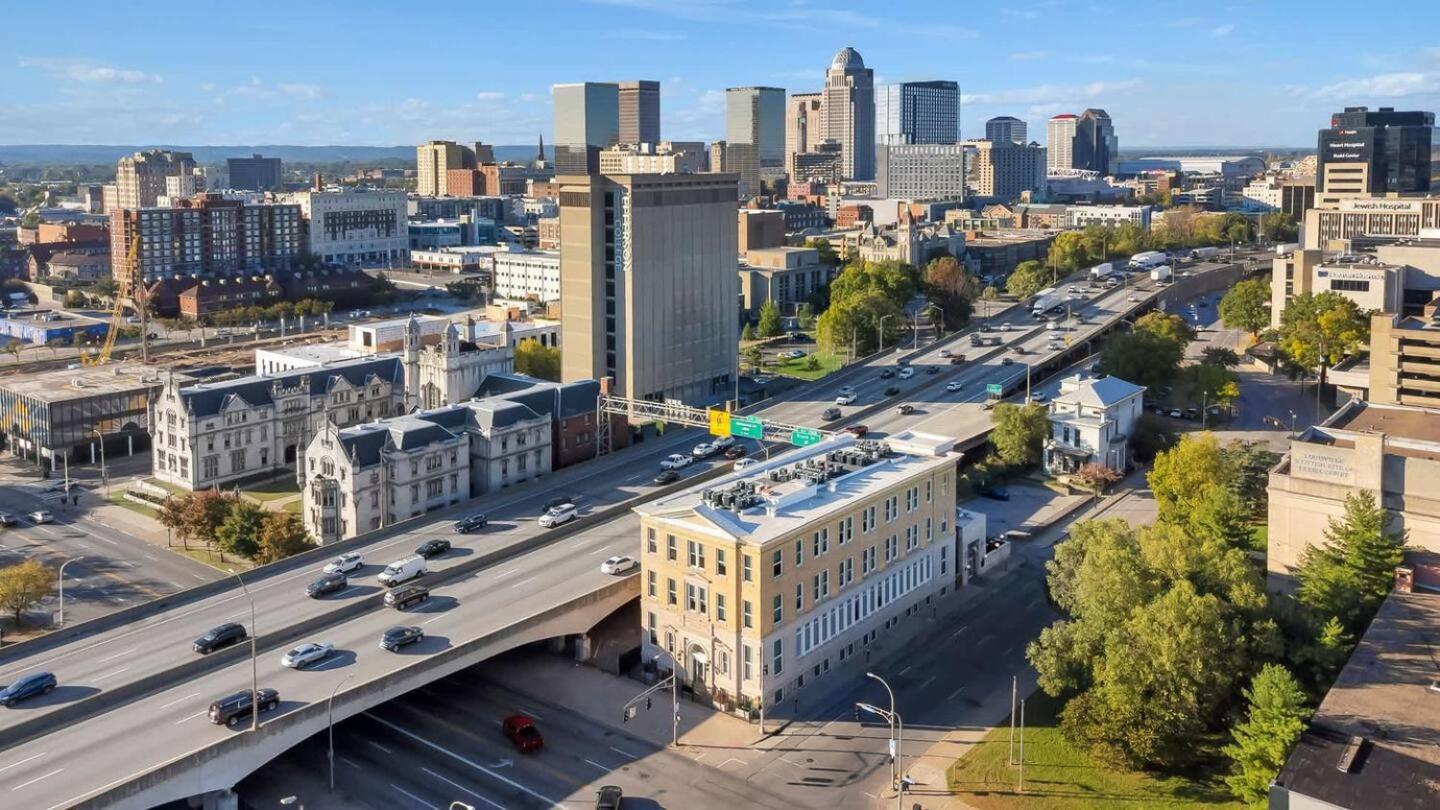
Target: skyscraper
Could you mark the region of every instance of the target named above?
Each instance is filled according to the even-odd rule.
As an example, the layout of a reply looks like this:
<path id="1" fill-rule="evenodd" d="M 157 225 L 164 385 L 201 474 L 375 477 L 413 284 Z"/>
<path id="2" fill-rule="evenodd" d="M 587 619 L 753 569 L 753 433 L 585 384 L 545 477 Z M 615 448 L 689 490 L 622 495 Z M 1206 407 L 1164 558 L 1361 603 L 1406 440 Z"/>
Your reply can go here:
<path id="1" fill-rule="evenodd" d="M 793 177 L 795 162 L 793 157 L 797 154 L 815 151 L 824 139 L 823 93 L 817 92 L 792 94 L 787 101 L 786 122 L 785 168 Z"/>
<path id="2" fill-rule="evenodd" d="M 755 196 L 761 192 L 761 169 L 778 168 L 783 165 L 786 144 L 785 135 L 785 92 L 782 88 L 768 87 L 743 87 L 726 89 L 726 154 L 724 171 L 740 175 L 739 193 L 742 197 Z"/>
<path id="3" fill-rule="evenodd" d="M 230 188 L 240 190 L 266 191 L 280 185 L 281 171 L 281 162 L 279 158 L 266 158 L 256 154 L 249 158 L 228 158 L 226 162 Z"/>
<path id="4" fill-rule="evenodd" d="M 1331 117 L 1331 127 L 1318 131 L 1317 193 L 1322 199 L 1350 195 L 1431 191 L 1431 154 L 1434 124 L 1434 113 L 1415 111 L 1396 111 L 1390 107 L 1382 107 L 1373 112 L 1362 106 L 1349 107 Z"/>
<path id="5" fill-rule="evenodd" d="M 876 142 L 885 145 L 924 144 L 953 144 L 959 140 L 959 93 L 957 83 L 952 81 L 926 81 L 884 85 L 876 90 L 875 102 Z"/>
<path id="6" fill-rule="evenodd" d="M 1063 172 L 1074 168 L 1074 152 L 1078 118 L 1075 114 L 1063 113 L 1051 117 L 1047 123 L 1047 171 L 1053 173 L 1059 171 Z"/>
<path id="7" fill-rule="evenodd" d="M 189 177 L 193 175 L 196 165 L 191 153 L 161 150 L 142 151 L 118 160 L 116 179 L 117 196 L 116 207 L 123 209 L 138 209 L 157 205 L 159 198 L 166 195 L 166 177 Z"/>
<path id="8" fill-rule="evenodd" d="M 842 172 L 847 179 L 870 180 L 874 178 L 875 111 L 873 71 L 865 67 L 861 54 L 847 46 L 836 54 L 827 72 L 824 91 L 825 137 L 840 142 L 842 153 Z"/>
<path id="9" fill-rule="evenodd" d="M 598 155 L 600 150 L 619 141 L 619 88 L 617 84 L 587 82 L 554 85 L 552 91 L 555 134 L 554 142 L 556 175 L 594 174 L 598 172 Z"/>
<path id="10" fill-rule="evenodd" d="M 1028 128 L 1026 122 L 1011 116 L 999 116 L 987 120 L 985 126 L 985 139 L 994 143 L 1010 142 L 1023 144 L 1027 142 Z"/>
<path id="11" fill-rule="evenodd" d="M 1105 109 L 1089 108 L 1082 113 L 1077 121 L 1073 152 L 1073 168 L 1093 171 L 1103 176 L 1110 174 L 1118 152 L 1118 142 L 1111 119 Z"/>
<path id="12" fill-rule="evenodd" d="M 451 141 L 431 140 L 417 147 L 417 182 L 416 193 L 421 196 L 446 196 L 449 192 L 447 185 L 447 172 L 453 169 L 475 169 L 476 165 L 473 149 Z"/>
<path id="13" fill-rule="evenodd" d="M 621 81 L 618 86 L 619 115 L 618 130 L 618 143 L 631 144 L 647 143 L 656 146 L 660 141 L 660 82 L 651 80 Z"/>

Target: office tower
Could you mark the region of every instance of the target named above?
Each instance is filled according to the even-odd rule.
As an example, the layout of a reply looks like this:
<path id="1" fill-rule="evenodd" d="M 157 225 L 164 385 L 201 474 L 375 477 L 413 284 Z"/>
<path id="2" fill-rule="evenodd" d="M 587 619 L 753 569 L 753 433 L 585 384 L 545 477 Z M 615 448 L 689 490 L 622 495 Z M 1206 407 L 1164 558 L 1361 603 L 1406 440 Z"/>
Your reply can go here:
<path id="1" fill-rule="evenodd" d="M 166 177 L 192 177 L 197 164 L 190 153 L 158 150 L 134 153 L 118 161 L 116 179 L 117 197 L 116 208 L 133 209 L 155 206 L 160 197 L 167 194 Z"/>
<path id="2" fill-rule="evenodd" d="M 725 171 L 740 174 L 740 197 L 758 196 L 761 191 L 761 169 L 783 166 L 785 145 L 785 90 L 773 87 L 743 87 L 726 89 L 726 160 Z"/>
<path id="3" fill-rule="evenodd" d="M 1318 131 L 1317 194 L 1323 199 L 1328 200 L 1347 195 L 1423 192 L 1431 190 L 1431 154 L 1435 114 L 1421 111 L 1396 111 L 1390 107 L 1382 107 L 1373 112 L 1362 106 L 1348 108 L 1332 116 L 1330 128 Z"/>
<path id="4" fill-rule="evenodd" d="M 865 67 L 860 53 L 847 46 L 836 54 L 827 72 L 823 100 L 825 119 L 825 137 L 841 144 L 843 172 L 846 179 L 869 180 L 874 178 L 875 113 L 873 71 Z"/>
<path id="5" fill-rule="evenodd" d="M 957 143 L 951 144 L 880 144 L 876 146 L 877 184 L 879 196 L 885 199 L 929 200 L 964 199 L 966 180 L 965 145 Z"/>
<path id="6" fill-rule="evenodd" d="M 994 143 L 1007 142 L 1023 144 L 1027 142 L 1027 134 L 1028 128 L 1026 122 L 1011 116 L 999 116 L 987 120 L 985 126 L 985 139 Z"/>
<path id="7" fill-rule="evenodd" d="M 446 175 L 450 169 L 476 169 L 475 152 L 470 148 L 451 141 L 433 140 L 417 147 L 417 184 L 416 193 L 421 196 L 445 196 L 449 194 Z"/>
<path id="8" fill-rule="evenodd" d="M 888 145 L 915 144 L 953 144 L 959 140 L 959 94 L 957 82 L 949 81 L 926 81 L 884 85 L 877 89 L 875 97 L 876 143 Z"/>
<path id="9" fill-rule="evenodd" d="M 552 91 L 555 134 L 555 167 L 557 175 L 597 174 L 599 151 L 619 141 L 619 88 L 617 84 L 586 82 L 554 85 Z"/>
<path id="10" fill-rule="evenodd" d="M 658 144 L 660 139 L 660 82 L 651 80 L 621 81 L 618 86 L 619 121 L 618 126 L 618 142 L 625 144 L 647 143 L 653 145 Z"/>
<path id="11" fill-rule="evenodd" d="M 1045 149 L 1035 144 L 1021 144 L 1006 140 L 986 140 L 964 141 L 969 155 L 967 170 L 970 186 L 976 195 L 1008 202 L 1019 198 L 1022 192 L 1037 190 L 1044 185 L 1046 173 Z"/>
<path id="12" fill-rule="evenodd" d="M 572 175 L 560 177 L 562 376 L 565 381 L 613 377 L 615 391 L 622 396 L 660 401 L 674 399 L 697 405 L 722 400 L 733 394 L 737 361 L 738 241 L 736 222 L 738 176 L 731 174 Z"/>
<path id="13" fill-rule="evenodd" d="M 1047 123 L 1047 170 L 1052 173 L 1068 171 L 1074 167 L 1074 154 L 1078 117 L 1073 114 L 1065 113 L 1052 116 Z"/>
<path id="14" fill-rule="evenodd" d="M 787 101 L 786 116 L 786 143 L 785 168 L 794 178 L 795 155 L 815 151 L 820 143 L 825 139 L 824 130 L 823 94 L 818 92 L 792 94 Z"/>
<path id="15" fill-rule="evenodd" d="M 279 186 L 281 175 L 281 161 L 277 158 L 267 158 L 255 153 L 251 158 L 228 158 L 226 162 L 230 188 L 240 190 L 265 191 Z"/>
<path id="16" fill-rule="evenodd" d="M 492 146 L 478 141 L 473 146 L 474 163 L 476 167 L 487 164 L 493 164 L 497 163 Z"/>
<path id="17" fill-rule="evenodd" d="M 1118 143 L 1110 117 L 1103 109 L 1091 108 L 1085 110 L 1080 116 L 1076 124 L 1076 131 L 1073 150 L 1073 168 L 1096 172 L 1102 176 L 1111 174 L 1118 150 Z"/>

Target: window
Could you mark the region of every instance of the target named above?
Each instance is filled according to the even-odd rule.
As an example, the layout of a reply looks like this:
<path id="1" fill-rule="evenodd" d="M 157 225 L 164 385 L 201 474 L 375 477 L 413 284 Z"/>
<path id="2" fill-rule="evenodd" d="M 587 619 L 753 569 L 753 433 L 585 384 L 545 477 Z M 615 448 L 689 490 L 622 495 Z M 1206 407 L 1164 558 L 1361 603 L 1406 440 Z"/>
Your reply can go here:
<path id="1" fill-rule="evenodd" d="M 678 604 L 677 588 L 676 581 L 672 578 L 667 578 L 667 604 L 673 606 Z"/>
<path id="2" fill-rule="evenodd" d="M 796 539 L 794 545 L 795 567 L 799 568 L 803 566 L 804 557 L 803 554 L 804 544 L 802 539 Z"/>
<path id="3" fill-rule="evenodd" d="M 753 673 L 752 648 L 748 645 L 742 645 L 742 679 L 749 680 L 753 678 Z"/>
<path id="4" fill-rule="evenodd" d="M 657 553 L 657 542 L 655 528 L 647 528 L 647 552 L 651 554 Z"/>
<path id="5" fill-rule="evenodd" d="M 778 578 L 782 575 L 783 567 L 783 552 L 780 550 L 774 550 L 772 557 L 772 576 Z"/>
<path id="6" fill-rule="evenodd" d="M 742 627 L 746 629 L 753 628 L 752 604 L 749 600 L 742 600 Z"/>
<path id="7" fill-rule="evenodd" d="M 841 520 L 838 525 L 837 532 L 838 544 L 843 545 L 854 539 L 854 525 L 853 516 Z"/>
<path id="8" fill-rule="evenodd" d="M 674 535 L 667 535 L 667 560 L 672 562 L 678 559 L 677 541 Z"/>
<path id="9" fill-rule="evenodd" d="M 772 657 L 771 674 L 777 676 L 783 673 L 783 639 L 777 638 L 773 641 L 772 652 Z"/>
<path id="10" fill-rule="evenodd" d="M 797 614 L 803 609 L 803 599 L 804 589 L 802 583 L 797 583 L 795 587 L 795 607 Z"/>
<path id="11" fill-rule="evenodd" d="M 742 578 L 744 582 L 753 582 L 753 567 L 751 555 L 746 554 L 742 556 Z"/>
<path id="12" fill-rule="evenodd" d="M 715 560 L 716 562 L 716 573 L 719 577 L 728 575 L 728 570 L 725 550 L 717 548 Z"/>
<path id="13" fill-rule="evenodd" d="M 647 572 L 647 595 L 653 598 L 657 595 L 657 573 L 652 570 Z"/>
<path id="14" fill-rule="evenodd" d="M 715 605 L 715 619 L 719 622 L 723 622 L 727 620 L 726 599 L 723 594 L 717 594 Z"/>
<path id="15" fill-rule="evenodd" d="M 828 552 L 828 528 L 823 528 L 813 533 L 813 551 L 812 556 L 817 557 Z"/>
<path id="16" fill-rule="evenodd" d="M 783 600 L 781 595 L 777 594 L 773 597 L 772 620 L 773 624 L 780 624 L 783 620 Z"/>
<path id="17" fill-rule="evenodd" d="M 693 540 L 687 540 L 688 563 L 690 567 L 703 569 L 705 567 L 704 550 L 703 544 Z"/>
<path id="18" fill-rule="evenodd" d="M 862 532 L 868 532 L 873 531 L 876 526 L 876 510 L 873 505 L 864 509 L 862 513 Z"/>

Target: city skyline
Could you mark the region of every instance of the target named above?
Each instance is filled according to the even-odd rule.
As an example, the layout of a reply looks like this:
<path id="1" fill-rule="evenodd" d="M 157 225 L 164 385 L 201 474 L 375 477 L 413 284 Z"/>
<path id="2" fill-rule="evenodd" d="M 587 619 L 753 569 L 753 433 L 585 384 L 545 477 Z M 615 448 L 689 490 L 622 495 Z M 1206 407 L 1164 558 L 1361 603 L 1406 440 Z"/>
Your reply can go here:
<path id="1" fill-rule="evenodd" d="M 1422 25 L 1388 31 L 1385 21 L 1347 17 L 1345 35 L 1354 52 L 1338 61 L 1325 44 L 1335 38 L 1338 2 L 1278 2 L 1259 8 L 1224 5 L 1195 16 L 1187 10 L 1132 3 L 1100 10 L 1043 3 L 973 12 L 957 23 L 917 22 L 858 3 L 659 3 L 652 0 L 602 0 L 488 8 L 482 14 L 446 21 L 449 41 L 481 42 L 479 50 L 427 48 L 421 58 L 399 46 L 369 50 L 345 32 L 388 31 L 399 41 L 424 38 L 420 19 L 378 4 L 252 5 L 243 11 L 219 8 L 197 16 L 180 3 L 153 2 L 150 14 L 84 3 L 84 14 L 30 5 L 9 10 L 15 30 L 63 32 L 63 36 L 29 39 L 0 64 L 7 97 L 0 104 L 0 144 L 163 143 L 341 145 L 402 145 L 438 138 L 524 145 L 552 132 L 551 84 L 653 77 L 661 82 L 663 138 L 710 141 L 724 136 L 725 88 L 751 85 L 782 86 L 788 93 L 820 91 L 829 60 L 840 47 L 854 46 L 880 83 L 953 79 L 961 84 L 961 137 L 980 137 L 987 118 L 1014 114 L 1039 138 L 1050 115 L 1100 106 L 1122 123 L 1126 147 L 1308 146 L 1333 110 L 1356 104 L 1430 110 L 1440 104 L 1440 46 Z M 158 48 L 146 25 L 160 15 L 174 41 L 201 42 L 224 29 L 228 46 L 207 50 L 202 60 L 184 49 Z M 616 45 L 587 61 L 596 37 Z M 488 36 L 507 29 L 536 36 Z M 742 46 L 755 58 L 732 58 Z"/>

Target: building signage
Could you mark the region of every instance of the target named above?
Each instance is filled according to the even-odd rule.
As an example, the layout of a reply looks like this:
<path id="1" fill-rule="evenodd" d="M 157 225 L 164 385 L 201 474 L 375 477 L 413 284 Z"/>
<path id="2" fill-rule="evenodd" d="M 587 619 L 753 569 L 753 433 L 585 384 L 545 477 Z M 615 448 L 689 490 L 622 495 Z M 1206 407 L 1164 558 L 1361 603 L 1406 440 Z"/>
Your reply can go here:
<path id="1" fill-rule="evenodd" d="M 1343 484 L 1354 484 L 1354 473 L 1349 452 L 1310 447 L 1302 448 L 1295 446 L 1292 450 L 1291 472 L 1292 476 L 1314 480 L 1326 481 Z"/>
<path id="2" fill-rule="evenodd" d="M 710 434 L 718 436 L 731 436 L 731 417 L 729 413 L 725 411 L 713 408 L 708 410 L 709 422 L 709 430 Z"/>
<path id="3" fill-rule="evenodd" d="M 1414 213 L 1420 210 L 1420 203 L 1416 201 L 1392 200 L 1378 199 L 1376 200 L 1349 200 L 1342 203 L 1342 211 L 1369 212 L 1387 212 Z"/>
<path id="4" fill-rule="evenodd" d="M 729 425 L 731 435 L 758 440 L 763 439 L 763 422 L 758 418 L 743 416 L 730 416 Z"/>
<path id="5" fill-rule="evenodd" d="M 988 395 L 998 397 L 1002 395 L 1003 387 L 1001 383 L 989 383 L 986 387 L 986 391 Z"/>
<path id="6" fill-rule="evenodd" d="M 802 447 L 817 444 L 822 440 L 822 435 L 819 431 L 809 428 L 800 427 L 792 430 L 790 437 L 790 441 L 793 445 Z"/>

